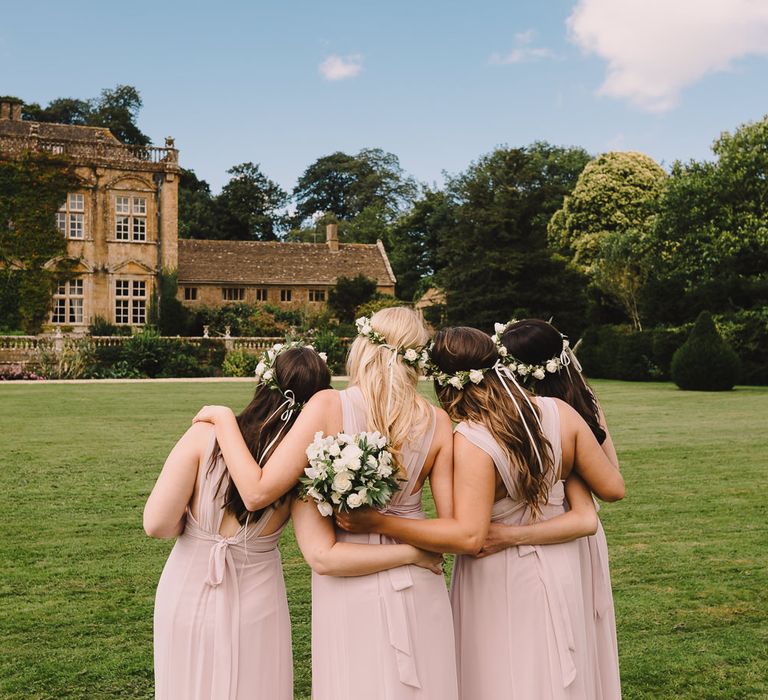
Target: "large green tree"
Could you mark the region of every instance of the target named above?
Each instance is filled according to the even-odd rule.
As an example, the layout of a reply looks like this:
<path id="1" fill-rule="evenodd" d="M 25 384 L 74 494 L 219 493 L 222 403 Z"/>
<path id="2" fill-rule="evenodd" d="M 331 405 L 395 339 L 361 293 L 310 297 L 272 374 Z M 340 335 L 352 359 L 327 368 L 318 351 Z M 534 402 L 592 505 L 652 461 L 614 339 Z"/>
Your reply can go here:
<path id="1" fill-rule="evenodd" d="M 135 87 L 128 85 L 118 85 L 113 89 L 103 89 L 98 97 L 85 100 L 71 97 L 54 99 L 45 108 L 36 103 L 25 104 L 21 113 L 24 119 L 35 121 L 68 124 L 106 127 L 121 141 L 126 144 L 143 146 L 151 143 L 149 137 L 140 130 L 137 124 L 138 115 L 143 103 L 139 92 Z"/>
<path id="2" fill-rule="evenodd" d="M 655 224 L 655 235 L 659 249 L 658 260 L 650 279 L 644 302 L 648 314 L 656 321 L 675 322 L 693 320 L 700 311 L 725 312 L 768 306 L 768 115 L 758 122 L 745 124 L 732 133 L 723 133 L 713 144 L 714 161 L 675 163 L 659 204 L 659 212 Z"/>
<path id="3" fill-rule="evenodd" d="M 296 203 L 295 226 L 321 214 L 331 214 L 340 220 L 350 222 L 368 210 L 377 214 L 384 220 L 390 221 L 415 198 L 417 191 L 416 183 L 405 174 L 396 155 L 376 148 L 367 148 L 353 155 L 337 152 L 320 158 L 310 165 L 300 177 L 293 193 Z"/>
<path id="4" fill-rule="evenodd" d="M 667 176 L 664 170 L 654 161 L 644 154 L 635 152 L 609 152 L 599 156 L 587 164 L 580 176 L 572 193 L 565 197 L 563 205 L 553 216 L 548 225 L 550 243 L 580 266 L 587 268 L 592 264 L 599 252 L 601 239 L 615 232 L 622 233 L 632 230 L 648 230 L 651 226 L 657 200 L 663 190 Z"/>
<path id="5" fill-rule="evenodd" d="M 280 231 L 285 227 L 286 222 L 284 209 L 288 202 L 288 195 L 281 187 L 262 173 L 258 164 L 247 162 L 232 167 L 227 172 L 231 177 L 215 200 L 220 238 L 231 240 L 241 239 L 250 240 L 276 240 Z"/>
<path id="6" fill-rule="evenodd" d="M 17 305 L 5 303 L 1 305 L 5 316 L 0 319 L 0 326 L 15 327 L 18 323 L 28 333 L 38 333 L 47 316 L 55 283 L 69 274 L 73 261 L 66 257 L 66 241 L 55 225 L 55 213 L 65 199 L 68 191 L 76 187 L 77 180 L 73 169 L 65 158 L 41 154 L 27 154 L 18 160 L 0 161 L 0 288 L 0 296 L 7 300 L 10 294 L 16 295 Z"/>
<path id="7" fill-rule="evenodd" d="M 495 321 L 505 321 L 514 315 L 523 316 L 553 317 L 560 326 L 574 333 L 582 328 L 584 307 L 583 278 L 563 257 L 553 254 L 547 245 L 547 224 L 553 213 L 561 207 L 565 196 L 571 192 L 589 157 L 583 149 L 555 147 L 542 141 L 522 148 L 500 148 L 471 165 L 467 171 L 448 181 L 447 195 L 453 206 L 450 224 L 439 232 L 439 282 L 446 291 L 448 322 L 490 329 Z"/>

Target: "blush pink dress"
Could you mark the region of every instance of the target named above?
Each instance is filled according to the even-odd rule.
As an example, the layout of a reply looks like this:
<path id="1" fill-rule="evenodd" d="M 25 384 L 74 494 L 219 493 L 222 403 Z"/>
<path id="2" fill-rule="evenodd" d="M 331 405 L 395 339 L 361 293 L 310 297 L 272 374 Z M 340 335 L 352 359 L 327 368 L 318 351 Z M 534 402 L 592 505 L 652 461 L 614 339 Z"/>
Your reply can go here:
<path id="1" fill-rule="evenodd" d="M 154 651 L 156 696 L 157 700 L 290 700 L 293 696 L 293 677 L 290 621 L 280 555 L 277 545 L 282 529 L 267 536 L 261 535 L 274 512 L 272 507 L 266 509 L 258 520 L 242 527 L 231 538 L 218 535 L 224 513 L 223 503 L 229 477 L 220 453 L 209 473 L 208 467 L 215 442 L 215 433 L 211 429 L 211 440 L 198 474 L 199 496 L 196 521 L 188 510 L 184 531 L 178 538 L 165 566 L 157 588 L 154 618 Z M 223 484 L 216 495 L 216 487 L 223 476 Z"/>
<path id="2" fill-rule="evenodd" d="M 455 652 L 450 602 L 444 578 L 420 567 L 405 566 L 370 575 L 355 577 L 312 576 L 312 700 L 456 700 L 457 694 Z M 393 498 L 385 512 L 412 518 L 425 518 L 421 503 L 421 490 L 413 491 L 422 469 L 434 436 L 435 418 L 434 408 L 429 431 L 402 452 L 407 481 Z M 352 434 L 367 430 L 367 415 L 363 396 L 356 386 L 341 392 L 344 432 Z M 393 543 L 391 539 L 375 534 L 352 534 L 336 530 L 338 541 L 372 544 Z"/>
<path id="3" fill-rule="evenodd" d="M 515 546 L 481 559 L 458 555 L 454 569 L 452 595 L 457 651 L 460 699 L 466 700 L 594 700 L 596 696 L 592 658 L 586 630 L 578 541 L 542 546 Z M 514 481 L 506 455 L 485 427 L 477 424 L 460 423 L 455 429 L 491 457 L 509 495 L 493 504 L 491 521 L 506 524 L 524 524 L 530 522 L 530 512 Z M 542 517 L 548 519 L 565 511 L 563 480 L 555 479 L 560 470 L 562 457 L 559 413 L 554 399 L 537 398 L 544 432 L 553 448 L 555 460 L 548 500 L 542 507 Z"/>
<path id="4" fill-rule="evenodd" d="M 618 649 L 614 608 L 608 558 L 608 547 L 605 532 L 600 520 L 595 535 L 579 540 L 581 569 L 583 585 L 585 613 L 587 617 L 587 632 L 593 659 L 596 689 L 595 700 L 619 700 L 621 696 Z"/>

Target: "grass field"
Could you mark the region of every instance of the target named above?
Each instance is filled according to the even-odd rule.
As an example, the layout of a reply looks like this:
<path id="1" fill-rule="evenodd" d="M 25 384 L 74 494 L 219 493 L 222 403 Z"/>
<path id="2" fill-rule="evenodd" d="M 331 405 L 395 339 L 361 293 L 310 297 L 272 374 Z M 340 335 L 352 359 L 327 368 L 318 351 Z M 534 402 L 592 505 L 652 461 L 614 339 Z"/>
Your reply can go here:
<path id="1" fill-rule="evenodd" d="M 141 528 L 142 507 L 166 454 L 202 403 L 226 403 L 238 409 L 247 402 L 251 389 L 249 384 L 0 385 L 0 698 L 38 699 L 152 698 L 152 611 L 155 586 L 172 543 L 147 539 Z M 724 394 L 680 392 L 670 385 L 595 382 L 607 413 L 627 481 L 627 499 L 603 508 L 602 515 L 610 543 L 625 699 L 730 700 L 768 697 L 768 587 L 766 503 L 768 388 L 743 388 Z M 281 545 L 293 618 L 297 698 L 309 695 L 309 575 L 288 531 Z"/>

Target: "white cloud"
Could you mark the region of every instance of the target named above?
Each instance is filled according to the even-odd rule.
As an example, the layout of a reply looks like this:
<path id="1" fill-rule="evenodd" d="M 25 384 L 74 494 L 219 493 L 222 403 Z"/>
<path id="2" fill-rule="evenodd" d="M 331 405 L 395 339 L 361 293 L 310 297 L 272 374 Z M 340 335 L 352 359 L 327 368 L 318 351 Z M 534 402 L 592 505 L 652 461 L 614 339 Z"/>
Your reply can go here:
<path id="1" fill-rule="evenodd" d="M 683 89 L 710 73 L 729 69 L 735 60 L 753 54 L 768 55 L 768 3 L 763 0 L 580 0 L 567 21 L 570 38 L 586 52 L 596 54 L 607 61 L 607 74 L 597 93 L 626 100 L 648 111 L 663 112 L 675 106 Z"/>
<path id="2" fill-rule="evenodd" d="M 532 29 L 514 34 L 515 47 L 507 53 L 494 53 L 489 57 L 489 62 L 494 65 L 506 65 L 530 62 L 555 58 L 555 53 L 548 48 L 531 46 L 531 45 L 537 33 Z"/>
<path id="3" fill-rule="evenodd" d="M 339 56 L 334 54 L 327 57 L 319 66 L 319 72 L 325 80 L 332 81 L 338 81 L 353 78 L 360 74 L 362 70 L 362 56 L 358 54 L 343 56 Z"/>

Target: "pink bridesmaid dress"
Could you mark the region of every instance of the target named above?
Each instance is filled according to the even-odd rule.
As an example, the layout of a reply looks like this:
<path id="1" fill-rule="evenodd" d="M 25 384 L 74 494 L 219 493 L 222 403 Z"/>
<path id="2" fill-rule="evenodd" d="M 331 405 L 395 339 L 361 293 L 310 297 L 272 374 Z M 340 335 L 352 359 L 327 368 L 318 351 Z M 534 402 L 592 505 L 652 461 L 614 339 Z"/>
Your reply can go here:
<path id="1" fill-rule="evenodd" d="M 595 677 L 586 628 L 578 541 L 553 545 L 511 547 L 481 560 L 465 555 L 456 558 L 451 592 L 457 648 L 459 687 L 461 700 L 595 700 Z M 460 423 L 455 429 L 491 457 L 509 495 L 493 504 L 492 522 L 517 525 L 530 522 L 530 512 L 514 481 L 506 455 L 485 427 L 477 424 Z M 554 399 L 538 397 L 536 401 L 541 413 L 543 430 L 554 450 L 555 462 L 548 499 L 542 506 L 542 517 L 546 520 L 565 511 L 563 480 L 557 480 L 562 458 L 559 413 Z"/>
<path id="2" fill-rule="evenodd" d="M 267 508 L 258 520 L 242 527 L 232 537 L 222 537 L 219 532 L 224 513 L 223 502 L 229 479 L 225 464 L 220 453 L 209 473 L 210 456 L 215 444 L 215 433 L 211 429 L 211 439 L 203 465 L 198 472 L 199 496 L 196 520 L 188 510 L 184 531 L 178 538 L 165 566 L 157 588 L 154 619 L 154 644 L 156 699 L 161 700 L 289 700 L 294 697 L 290 621 L 280 555 L 277 545 L 282 529 L 264 537 L 262 533 L 274 512 L 272 507 Z M 215 489 L 223 476 L 218 495 Z"/>
<path id="3" fill-rule="evenodd" d="M 443 577 L 417 566 L 405 566 L 371 575 L 355 577 L 312 576 L 312 700 L 453 700 L 457 698 L 455 651 L 450 601 Z M 403 449 L 403 460 L 408 480 L 393 498 L 385 512 L 412 518 L 425 518 L 421 503 L 421 489 L 413 491 L 432 443 L 436 421 L 433 408 L 431 427 L 419 441 Z M 367 415 L 363 396 L 356 386 L 341 392 L 344 432 L 352 434 L 367 430 Z M 337 530 L 338 541 L 375 544 L 394 542 L 377 534 L 352 534 Z"/>
<path id="4" fill-rule="evenodd" d="M 596 689 L 595 700 L 619 700 L 621 696 L 618 649 L 613 599 L 608 558 L 608 547 L 605 532 L 600 520 L 595 535 L 578 540 L 580 548 L 581 573 L 583 584 L 585 614 L 587 618 L 587 631 L 591 649 Z"/>

